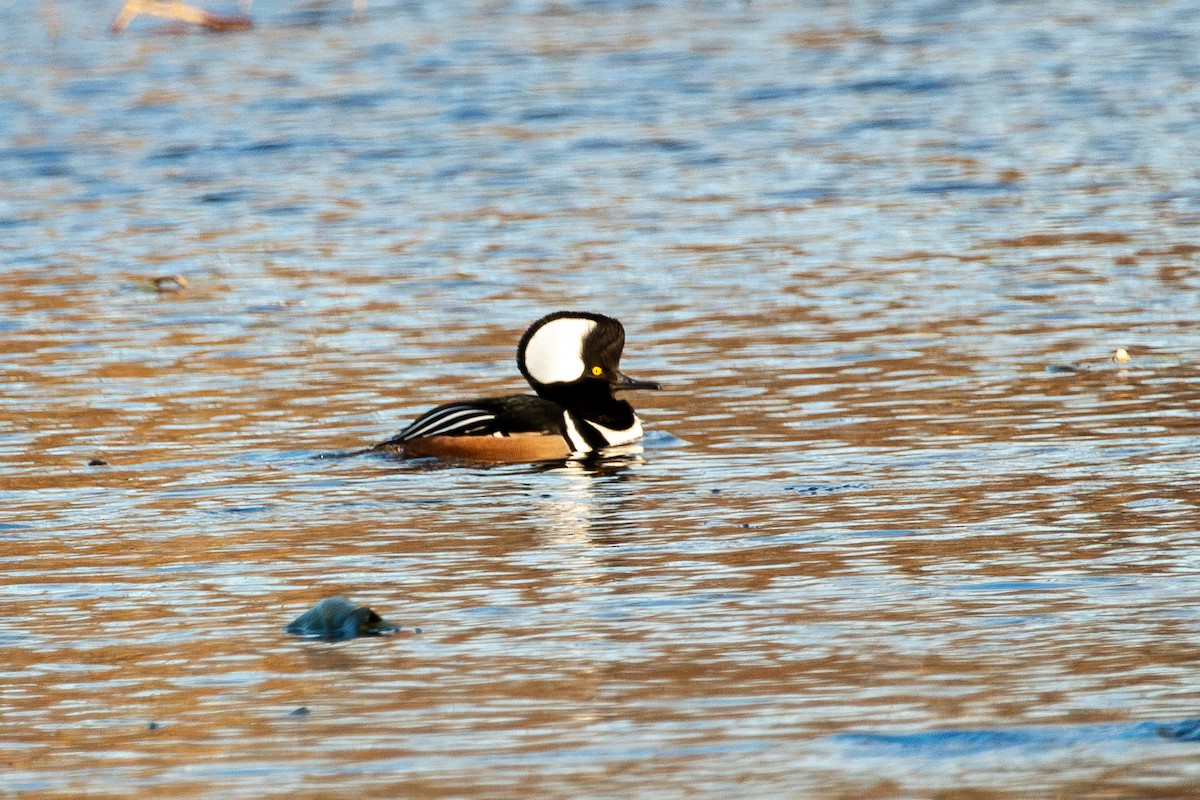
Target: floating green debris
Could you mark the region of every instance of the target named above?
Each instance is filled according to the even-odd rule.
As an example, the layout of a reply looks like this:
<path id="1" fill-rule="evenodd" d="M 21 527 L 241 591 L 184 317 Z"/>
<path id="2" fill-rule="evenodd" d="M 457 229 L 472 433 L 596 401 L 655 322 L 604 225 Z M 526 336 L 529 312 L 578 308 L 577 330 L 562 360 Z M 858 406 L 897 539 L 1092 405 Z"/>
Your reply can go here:
<path id="1" fill-rule="evenodd" d="M 321 601 L 313 608 L 293 620 L 285 629 L 286 633 L 332 641 L 339 641 L 356 637 L 392 634 L 400 630 L 400 626 L 389 623 L 369 607 L 356 605 L 344 597 L 332 597 Z"/>

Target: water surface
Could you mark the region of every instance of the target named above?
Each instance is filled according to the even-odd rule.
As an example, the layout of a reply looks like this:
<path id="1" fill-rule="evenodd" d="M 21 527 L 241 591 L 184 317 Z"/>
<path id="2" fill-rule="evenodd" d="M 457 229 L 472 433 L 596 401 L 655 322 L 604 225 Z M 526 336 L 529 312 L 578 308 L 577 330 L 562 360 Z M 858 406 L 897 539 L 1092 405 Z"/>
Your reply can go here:
<path id="1" fill-rule="evenodd" d="M 120 38 L 104 32 L 115 7 L 57 0 L 0 9 L 0 636 L 0 787 L 11 797 L 911 797 L 970 791 L 981 798 L 1161 796 L 1191 790 L 1200 778 L 1197 744 L 1152 733 L 1198 714 L 1200 306 L 1200 15 L 1191 4 L 647 2 L 374 3 L 357 23 L 348 4 L 254 3 L 255 30 L 221 37 L 139 20 Z M 372 457 L 317 459 L 389 437 L 420 411 L 446 399 L 520 390 L 514 345 L 529 322 L 560 307 L 604 311 L 627 325 L 626 370 L 668 388 L 634 397 L 649 432 L 642 455 L 596 464 L 431 467 Z M 287 637 L 281 628 L 316 601 L 341 593 L 405 627 L 397 636 L 328 644 Z M 155 292 L 146 280 L 181 274 L 184 291 Z"/>

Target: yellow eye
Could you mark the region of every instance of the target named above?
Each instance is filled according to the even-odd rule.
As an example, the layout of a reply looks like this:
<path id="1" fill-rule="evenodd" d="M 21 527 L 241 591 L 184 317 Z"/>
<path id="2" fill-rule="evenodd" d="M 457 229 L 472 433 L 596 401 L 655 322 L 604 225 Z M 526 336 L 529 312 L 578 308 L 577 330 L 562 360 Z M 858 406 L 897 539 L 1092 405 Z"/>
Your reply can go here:
<path id="1" fill-rule="evenodd" d="M 595 376 L 599 376 L 603 373 L 603 369 L 599 366 L 593 366 L 591 369 L 591 373 Z"/>

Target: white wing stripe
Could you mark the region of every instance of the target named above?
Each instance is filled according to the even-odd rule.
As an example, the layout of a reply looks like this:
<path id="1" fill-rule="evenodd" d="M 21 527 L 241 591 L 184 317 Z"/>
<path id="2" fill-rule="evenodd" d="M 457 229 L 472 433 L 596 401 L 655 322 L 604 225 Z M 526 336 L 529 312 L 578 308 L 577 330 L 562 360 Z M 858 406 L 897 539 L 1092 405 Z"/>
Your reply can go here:
<path id="1" fill-rule="evenodd" d="M 475 424 L 488 422 L 495 419 L 495 415 L 485 410 L 473 407 L 463 406 L 453 406 L 445 409 L 417 421 L 401 434 L 404 440 L 426 436 L 446 434 L 463 429 Z"/>
<path id="2" fill-rule="evenodd" d="M 431 432 L 442 432 L 461 429 L 470 425 L 475 422 L 484 422 L 494 418 L 492 414 L 474 409 L 460 409 L 452 411 L 448 410 L 425 419 L 405 432 L 407 436 L 427 435 Z"/>

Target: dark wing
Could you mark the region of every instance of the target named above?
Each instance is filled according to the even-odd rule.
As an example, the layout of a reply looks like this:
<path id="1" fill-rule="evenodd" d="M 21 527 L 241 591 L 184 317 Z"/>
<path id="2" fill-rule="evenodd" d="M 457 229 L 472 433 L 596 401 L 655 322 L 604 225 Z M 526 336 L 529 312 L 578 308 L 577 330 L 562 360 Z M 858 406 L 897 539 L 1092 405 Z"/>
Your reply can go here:
<path id="1" fill-rule="evenodd" d="M 396 436 L 376 446 L 397 445 L 414 439 L 441 436 L 479 436 L 506 435 L 518 433 L 545 433 L 563 435 L 564 429 L 563 408 L 557 404 L 534 395 L 516 395 L 511 397 L 491 398 L 446 404 L 430 410 L 418 418 Z"/>

